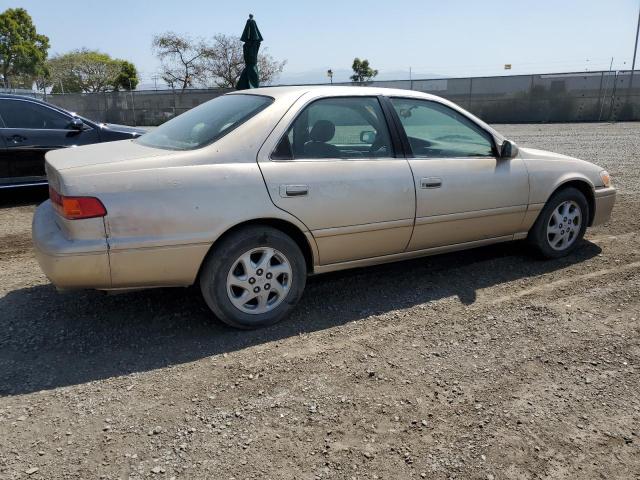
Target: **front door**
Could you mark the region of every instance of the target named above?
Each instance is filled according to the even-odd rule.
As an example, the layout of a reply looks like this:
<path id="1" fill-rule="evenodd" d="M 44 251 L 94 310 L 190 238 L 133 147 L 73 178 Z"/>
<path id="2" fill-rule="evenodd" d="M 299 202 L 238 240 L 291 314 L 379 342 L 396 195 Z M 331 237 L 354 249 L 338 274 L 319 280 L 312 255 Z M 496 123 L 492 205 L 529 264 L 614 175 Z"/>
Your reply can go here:
<path id="1" fill-rule="evenodd" d="M 4 166 L 0 174 L 0 184 L 33 182 L 45 180 L 44 161 L 44 156 L 47 151 L 54 149 L 93 143 L 99 139 L 97 131 L 88 126 L 81 130 L 70 128 L 72 118 L 54 109 L 27 99 L 14 99 L 2 98 L 0 102 L 0 116 L 3 120 L 3 124 L 0 128 L 0 133 L 7 148 L 4 153 L 1 162 Z"/>
<path id="2" fill-rule="evenodd" d="M 258 160 L 271 197 L 276 206 L 294 215 L 308 227 L 315 239 L 318 247 L 320 264 L 324 265 L 403 252 L 408 244 L 412 232 L 415 210 L 415 193 L 410 168 L 405 158 L 396 158 L 390 132 L 378 98 L 357 96 L 324 98 L 310 101 L 304 97 L 298 102 L 306 106 L 300 111 L 295 105 L 283 119 L 260 151 Z"/>
<path id="3" fill-rule="evenodd" d="M 409 160 L 413 173 L 416 189 L 416 219 L 414 232 L 408 250 L 417 250 L 513 235 L 520 227 L 526 210 L 529 196 L 528 174 L 523 160 L 519 158 L 503 159 L 498 158 L 492 135 L 463 114 L 439 102 L 406 98 L 390 98 L 391 102 L 406 133 L 412 154 Z"/>

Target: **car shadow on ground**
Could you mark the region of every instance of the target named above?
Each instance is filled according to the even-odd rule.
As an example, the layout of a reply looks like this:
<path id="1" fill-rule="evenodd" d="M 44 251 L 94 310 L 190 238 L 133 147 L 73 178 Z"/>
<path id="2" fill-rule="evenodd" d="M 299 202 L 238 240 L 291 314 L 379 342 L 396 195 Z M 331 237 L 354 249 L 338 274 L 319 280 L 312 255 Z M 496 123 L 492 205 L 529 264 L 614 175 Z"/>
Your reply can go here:
<path id="1" fill-rule="evenodd" d="M 586 241 L 570 256 L 561 260 L 541 261 L 531 256 L 523 242 L 517 242 L 368 268 L 334 273 L 310 278 L 303 299 L 290 317 L 274 327 L 253 331 L 237 331 L 217 323 L 207 309 L 197 288 L 150 290 L 110 296 L 89 290 L 59 295 L 50 284 L 12 291 L 0 300 L 0 396 L 15 395 L 156 369 L 294 336 L 300 333 L 318 331 L 387 312 L 454 296 L 466 304 L 473 304 L 478 290 L 523 278 L 529 278 L 565 268 L 573 264 L 589 260 L 602 251 L 597 245 Z"/>

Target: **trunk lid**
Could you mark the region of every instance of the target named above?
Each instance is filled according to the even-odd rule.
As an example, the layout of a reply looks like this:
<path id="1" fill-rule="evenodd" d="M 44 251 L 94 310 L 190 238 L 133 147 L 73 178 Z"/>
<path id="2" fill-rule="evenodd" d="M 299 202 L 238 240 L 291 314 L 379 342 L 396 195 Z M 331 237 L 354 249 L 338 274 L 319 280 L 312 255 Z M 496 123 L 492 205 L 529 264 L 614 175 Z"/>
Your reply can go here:
<path id="1" fill-rule="evenodd" d="M 80 147 L 74 147 L 50 151 L 46 155 L 47 162 L 58 171 L 62 171 L 74 168 L 120 162 L 144 158 L 149 158 L 158 156 L 167 155 L 167 150 L 153 148 L 139 144 L 131 140 L 117 141 L 93 144 Z"/>

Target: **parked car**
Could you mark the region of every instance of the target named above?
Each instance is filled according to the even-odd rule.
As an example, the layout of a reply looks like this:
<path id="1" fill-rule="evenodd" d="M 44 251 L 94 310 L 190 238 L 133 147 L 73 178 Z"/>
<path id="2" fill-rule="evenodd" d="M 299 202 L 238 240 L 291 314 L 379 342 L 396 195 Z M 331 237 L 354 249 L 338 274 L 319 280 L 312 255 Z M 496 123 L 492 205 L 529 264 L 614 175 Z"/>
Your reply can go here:
<path id="1" fill-rule="evenodd" d="M 199 284 L 205 301 L 218 318 L 235 327 L 252 328 L 273 324 L 287 315 L 302 296 L 307 275 L 363 266 L 526 238 L 545 258 L 564 257 L 577 247 L 588 226 L 603 223 L 610 217 L 616 196 L 607 172 L 596 165 L 563 155 L 518 146 L 474 116 L 447 100 L 419 92 L 378 88 L 328 87 L 277 87 L 230 93 L 198 106 L 137 139 L 49 152 L 46 166 L 52 198 L 37 208 L 33 223 L 33 238 L 41 268 L 58 288 L 90 288 L 110 291 Z"/>
<path id="2" fill-rule="evenodd" d="M 96 123 L 34 98 L 8 94 L 0 94 L 0 189 L 26 186 L 47 185 L 44 165 L 46 152 L 56 149 L 110 141 L 135 138 L 143 134 L 146 130 L 118 125 Z"/>

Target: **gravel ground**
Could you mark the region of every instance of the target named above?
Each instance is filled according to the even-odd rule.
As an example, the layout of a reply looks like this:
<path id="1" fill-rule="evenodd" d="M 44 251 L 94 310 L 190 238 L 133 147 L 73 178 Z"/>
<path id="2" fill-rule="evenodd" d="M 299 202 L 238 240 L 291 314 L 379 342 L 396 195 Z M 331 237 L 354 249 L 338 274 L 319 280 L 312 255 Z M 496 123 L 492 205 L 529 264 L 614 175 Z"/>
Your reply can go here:
<path id="1" fill-rule="evenodd" d="M 590 230 L 583 245 L 568 259 L 542 262 L 531 257 L 521 242 L 312 278 L 299 308 L 287 322 L 256 332 L 236 332 L 213 322 L 196 289 L 162 290 L 107 296 L 92 291 L 58 295 L 37 267 L 30 245 L 30 221 L 34 206 L 46 194 L 35 191 L 0 204 L 0 478 L 295 479 L 391 479 L 420 478 L 527 479 L 640 478 L 640 190 L 640 124 L 499 125 L 498 129 L 524 146 L 536 146 L 594 161 L 610 171 L 620 192 L 611 224 Z"/>

